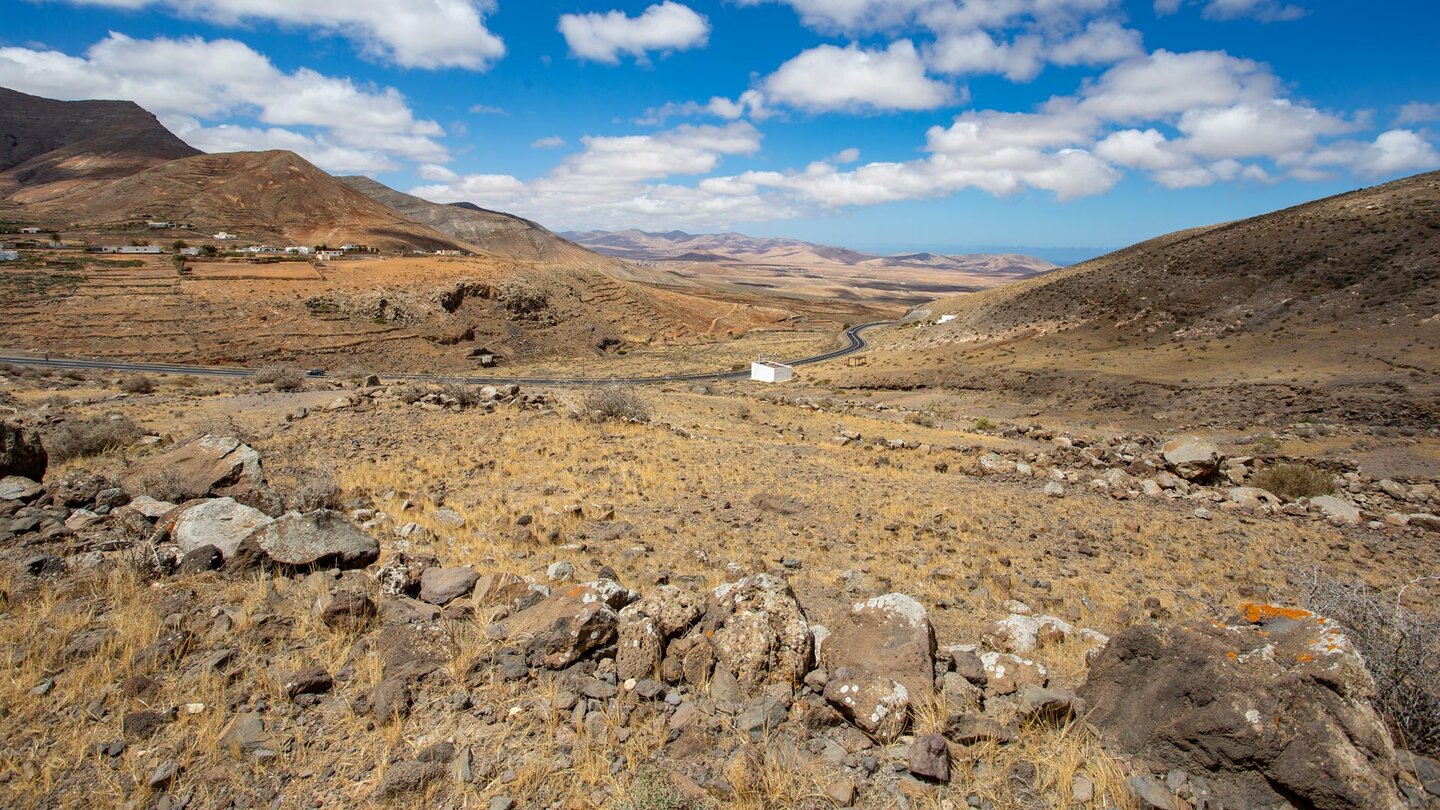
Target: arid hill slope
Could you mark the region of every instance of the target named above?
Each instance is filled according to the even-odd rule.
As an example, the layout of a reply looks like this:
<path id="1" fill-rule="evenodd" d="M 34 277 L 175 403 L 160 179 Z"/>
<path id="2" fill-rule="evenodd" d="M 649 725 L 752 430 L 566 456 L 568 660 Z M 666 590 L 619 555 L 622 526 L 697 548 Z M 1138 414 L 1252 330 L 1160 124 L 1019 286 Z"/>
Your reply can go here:
<path id="1" fill-rule="evenodd" d="M 0 197 L 11 197 L 22 203 L 40 201 L 83 186 L 115 180 L 171 160 L 193 156 L 201 153 L 168 131 L 152 114 L 130 101 L 57 101 L 0 88 Z"/>
<path id="2" fill-rule="evenodd" d="M 974 294 L 941 299 L 919 309 L 914 324 L 877 337 L 878 350 L 869 367 L 849 375 L 851 384 L 880 387 L 940 387 L 981 392 L 986 397 L 1014 396 L 1030 411 L 1046 403 L 1113 417 L 1119 413 L 1251 425 L 1285 419 L 1329 419 L 1427 430 L 1440 424 L 1440 175 L 1432 172 L 1250 219 L 1171 234 L 1038 278 Z"/>
<path id="3" fill-rule="evenodd" d="M 1269 332 L 1286 327 L 1428 317 L 1440 306 L 1440 173 L 1430 173 L 1306 204 L 1251 219 L 1163 236 L 1037 279 L 980 294 L 943 299 L 929 308 L 933 315 L 955 315 L 944 331 L 958 338 L 1038 328 L 1067 328 L 1087 324 L 1109 324 L 1134 335 Z"/>
<path id="4" fill-rule="evenodd" d="M 415 221 L 500 257 L 523 261 L 533 261 L 556 265 L 605 268 L 616 263 L 557 235 L 535 222 L 501 212 L 492 211 L 468 204 L 440 204 L 394 190 L 370 178 L 361 175 L 336 178 L 348 186 Z"/>
<path id="5" fill-rule="evenodd" d="M 255 239 L 288 241 L 303 244 L 356 242 L 384 248 L 471 249 L 467 244 L 410 220 L 332 177 L 291 151 L 267 151 L 202 155 L 168 162 L 97 188 L 83 189 L 27 207 L 27 215 L 67 226 L 101 227 L 148 219 L 164 219 L 192 223 L 203 230 L 224 229 Z"/>

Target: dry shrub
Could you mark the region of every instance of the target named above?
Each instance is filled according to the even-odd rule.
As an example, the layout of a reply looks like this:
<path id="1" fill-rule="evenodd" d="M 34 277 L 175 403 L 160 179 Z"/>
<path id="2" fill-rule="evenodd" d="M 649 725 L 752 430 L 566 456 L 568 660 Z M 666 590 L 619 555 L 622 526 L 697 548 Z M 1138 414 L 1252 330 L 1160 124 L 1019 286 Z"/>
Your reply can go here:
<path id="1" fill-rule="evenodd" d="M 442 385 L 442 396 L 447 396 L 456 400 L 463 407 L 473 407 L 482 403 L 483 399 L 477 386 L 456 383 Z"/>
<path id="2" fill-rule="evenodd" d="M 303 512 L 309 512 L 320 509 L 342 510 L 341 490 L 332 472 L 317 468 L 308 468 L 297 472 L 294 476 L 296 482 L 293 491 L 285 500 L 287 508 Z"/>
<path id="3" fill-rule="evenodd" d="M 1403 740 L 1408 748 L 1432 757 L 1440 753 L 1440 616 L 1417 613 L 1402 606 L 1403 590 L 1422 581 L 1417 580 L 1392 592 L 1376 591 L 1359 580 L 1340 580 L 1313 568 L 1294 575 L 1306 607 L 1344 626 L 1350 640 L 1365 661 L 1377 685 L 1377 705 L 1399 740 Z"/>
<path id="4" fill-rule="evenodd" d="M 641 769 L 629 787 L 626 798 L 613 805 L 613 810 L 684 810 L 692 806 L 678 791 L 665 771 L 655 766 L 646 766 Z"/>
<path id="5" fill-rule="evenodd" d="M 626 420 L 647 421 L 650 417 L 650 406 L 634 385 L 608 384 L 594 387 L 588 390 L 583 401 L 583 406 L 587 413 L 608 420 Z"/>
<path id="6" fill-rule="evenodd" d="M 140 425 L 127 417 L 98 416 L 85 419 L 73 419 L 67 420 L 47 430 L 42 437 L 42 442 L 52 462 L 95 456 L 133 445 L 145 434 Z"/>
<path id="7" fill-rule="evenodd" d="M 300 371 L 281 367 L 259 370 L 254 378 L 259 384 L 271 386 L 272 390 L 284 392 L 290 392 L 303 390 L 305 386 L 305 377 Z"/>
<path id="8" fill-rule="evenodd" d="M 1330 473 L 1308 464 L 1296 463 L 1287 463 L 1269 467 L 1257 473 L 1252 480 L 1252 485 L 1290 500 L 1306 497 L 1314 497 L 1334 492 L 1334 481 Z"/>
<path id="9" fill-rule="evenodd" d="M 145 394 L 152 393 L 155 389 L 155 383 L 150 377 L 143 375 L 137 375 L 123 379 L 120 385 L 120 389 L 126 393 L 137 394 Z"/>

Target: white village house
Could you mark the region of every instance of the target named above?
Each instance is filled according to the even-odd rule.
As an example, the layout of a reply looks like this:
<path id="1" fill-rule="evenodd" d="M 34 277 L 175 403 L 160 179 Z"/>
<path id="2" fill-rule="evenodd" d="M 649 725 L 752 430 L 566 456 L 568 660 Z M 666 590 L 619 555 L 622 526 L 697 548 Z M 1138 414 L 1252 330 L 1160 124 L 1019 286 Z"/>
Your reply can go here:
<path id="1" fill-rule="evenodd" d="M 220 240 L 227 240 L 236 239 L 235 235 L 224 231 L 222 231 L 213 235 L 213 238 Z"/>
<path id="2" fill-rule="evenodd" d="M 344 251 L 340 250 L 325 250 L 315 251 L 314 258 L 319 261 L 330 261 L 338 259 L 344 256 Z"/>
<path id="3" fill-rule="evenodd" d="M 36 234 L 40 233 L 41 228 L 32 226 L 22 227 L 19 233 L 26 234 Z"/>
<path id="4" fill-rule="evenodd" d="M 19 255 L 18 251 L 10 250 L 0 250 L 0 261 L 15 261 L 19 260 Z"/>
<path id="5" fill-rule="evenodd" d="M 793 367 L 776 362 L 768 361 L 754 361 L 751 366 L 751 380 L 765 382 L 776 383 L 790 381 L 793 377 Z"/>

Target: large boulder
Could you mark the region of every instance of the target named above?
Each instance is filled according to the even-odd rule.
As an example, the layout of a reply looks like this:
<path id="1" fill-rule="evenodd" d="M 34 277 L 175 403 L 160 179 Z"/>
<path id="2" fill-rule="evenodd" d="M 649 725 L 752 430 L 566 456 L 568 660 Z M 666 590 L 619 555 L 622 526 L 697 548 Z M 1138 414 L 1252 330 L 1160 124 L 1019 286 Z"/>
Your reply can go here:
<path id="1" fill-rule="evenodd" d="M 1343 632 L 1330 621 L 1300 610 L 1246 605 L 1241 619 L 1232 624 L 1202 622 L 1183 626 L 1138 625 L 1116 636 L 1097 659 L 1080 694 L 1093 708 L 1087 719 L 1124 752 L 1203 776 L 1225 807 L 1399 810 L 1402 806 L 1395 789 L 1396 755 L 1384 723 L 1371 705 L 1375 684 Z"/>
<path id="2" fill-rule="evenodd" d="M 823 644 L 820 664 L 833 673 L 842 668 L 861 670 L 899 682 L 905 686 L 911 700 L 920 700 L 934 694 L 936 639 L 927 612 L 918 601 L 904 594 L 890 593 L 854 604 Z"/>
<path id="3" fill-rule="evenodd" d="M 273 519 L 256 509 L 239 503 L 229 497 L 196 502 L 186 506 L 178 512 L 170 530 L 171 538 L 186 554 L 207 545 L 217 547 L 227 561 L 234 557 L 241 543 L 258 530 L 272 523 Z"/>
<path id="4" fill-rule="evenodd" d="M 256 530 L 242 542 L 236 554 L 243 557 L 249 556 L 285 567 L 304 568 L 362 568 L 376 561 L 379 555 L 378 541 L 360 529 L 344 515 L 332 510 L 320 509 L 307 513 L 289 512 Z"/>
<path id="5" fill-rule="evenodd" d="M 6 421 L 0 424 L 0 478 L 11 476 L 19 476 L 37 481 L 42 481 L 48 465 L 48 456 L 37 432 L 16 422 Z"/>
<path id="6" fill-rule="evenodd" d="M 563 669 L 589 653 L 616 640 L 619 611 L 635 599 L 637 595 L 612 580 L 602 579 L 556 590 L 536 604 L 513 615 L 500 626 L 500 635 L 506 639 L 525 643 L 544 665 L 552 669 Z"/>
<path id="7" fill-rule="evenodd" d="M 763 573 L 719 586 L 709 594 L 701 627 L 703 636 L 709 639 L 717 667 L 734 675 L 744 693 L 752 697 L 770 683 L 799 684 L 812 662 L 812 638 L 809 626 L 789 584 L 785 580 Z"/>
<path id="8" fill-rule="evenodd" d="M 668 585 L 663 585 L 620 612 L 616 661 L 618 677 L 641 679 L 655 677 L 659 671 L 666 642 L 689 629 L 699 618 L 704 603 L 698 594 Z"/>
<path id="9" fill-rule="evenodd" d="M 888 743 L 896 739 L 903 731 L 908 721 L 912 698 L 904 685 L 890 678 L 863 670 L 842 668 L 831 675 L 824 688 L 823 697 L 852 723 L 882 743 Z"/>
<path id="10" fill-rule="evenodd" d="M 1218 447 L 1211 443 L 1192 437 L 1185 437 L 1171 440 L 1162 446 L 1162 454 L 1166 463 L 1179 477 L 1192 481 L 1202 480 L 1213 476 L 1217 471 L 1223 457 Z"/>
<path id="11" fill-rule="evenodd" d="M 469 567 L 436 567 L 427 568 L 422 574 L 420 581 L 420 600 L 442 607 L 454 600 L 471 594 L 480 575 Z"/>
<path id="12" fill-rule="evenodd" d="M 211 496 L 233 495 L 262 486 L 264 482 L 259 453 L 235 437 L 206 435 L 150 459 L 128 470 L 120 479 L 121 486 L 132 495 L 148 494 L 145 489 L 163 481 L 166 498 L 180 501 Z"/>

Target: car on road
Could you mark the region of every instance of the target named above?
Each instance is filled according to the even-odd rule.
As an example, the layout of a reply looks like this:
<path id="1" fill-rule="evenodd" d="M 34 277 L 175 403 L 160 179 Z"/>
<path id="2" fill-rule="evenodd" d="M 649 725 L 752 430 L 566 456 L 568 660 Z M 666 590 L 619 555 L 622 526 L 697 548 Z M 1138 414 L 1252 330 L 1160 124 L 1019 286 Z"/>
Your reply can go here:
<path id="1" fill-rule="evenodd" d="M 325 369 L 321 368 L 313 368 L 306 372 L 307 376 L 312 377 L 321 377 L 325 375 Z"/>

